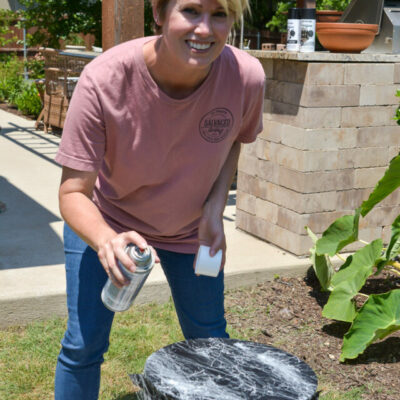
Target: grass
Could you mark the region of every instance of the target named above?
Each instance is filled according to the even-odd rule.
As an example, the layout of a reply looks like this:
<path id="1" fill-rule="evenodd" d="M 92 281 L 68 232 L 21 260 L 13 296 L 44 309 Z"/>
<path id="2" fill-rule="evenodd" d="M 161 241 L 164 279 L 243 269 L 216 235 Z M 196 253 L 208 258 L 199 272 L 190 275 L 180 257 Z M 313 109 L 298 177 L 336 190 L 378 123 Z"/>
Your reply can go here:
<path id="1" fill-rule="evenodd" d="M 136 398 L 132 393 L 132 384 L 129 379 L 128 373 L 141 373 L 147 358 L 150 354 L 162 347 L 175 342 L 183 340 L 172 301 L 162 305 L 155 304 L 133 307 L 128 312 L 116 314 L 111 334 L 109 351 L 106 355 L 102 371 L 101 399 L 108 400 L 127 400 Z M 15 327 L 0 331 L 0 400 L 44 400 L 53 398 L 53 387 L 54 371 L 61 340 L 66 326 L 66 320 L 57 318 L 45 321 L 32 323 L 24 327 Z M 234 331 L 230 330 L 232 336 L 239 337 Z M 243 333 L 240 338 L 246 339 Z"/>
<path id="2" fill-rule="evenodd" d="M 183 339 L 172 302 L 161 305 L 155 304 L 132 307 L 128 312 L 116 314 L 111 334 L 109 351 L 106 355 L 102 371 L 101 400 L 133 400 L 137 397 L 132 393 L 133 389 L 127 373 L 141 373 L 147 358 L 150 354 L 162 347 Z M 66 325 L 66 320 L 58 318 L 40 322 L 32 323 L 24 327 L 13 327 L 0 331 L 0 400 L 45 400 L 53 398 L 53 383 L 56 360 L 60 348 L 60 344 Z M 360 388 L 343 393 L 338 393 L 330 390 L 329 385 L 322 385 L 324 394 L 320 396 L 320 400 L 358 400 L 363 392 Z M 229 334 L 233 337 L 245 340 L 250 339 L 252 332 L 251 328 L 239 333 L 228 327 Z M 228 311 L 242 314 L 243 310 L 236 308 Z"/>

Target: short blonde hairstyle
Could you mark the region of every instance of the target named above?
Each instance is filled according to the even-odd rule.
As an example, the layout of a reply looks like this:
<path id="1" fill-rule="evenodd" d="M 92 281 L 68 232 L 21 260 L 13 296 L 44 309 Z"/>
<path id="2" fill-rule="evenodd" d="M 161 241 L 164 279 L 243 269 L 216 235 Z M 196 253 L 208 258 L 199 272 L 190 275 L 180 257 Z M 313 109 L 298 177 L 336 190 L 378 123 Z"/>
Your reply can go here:
<path id="1" fill-rule="evenodd" d="M 232 14 L 237 22 L 246 11 L 250 12 L 249 0 L 217 0 L 226 11 L 227 13 Z M 151 0 L 154 9 L 159 17 L 160 21 L 164 21 L 166 9 L 170 0 Z M 157 31 L 157 25 L 156 28 Z"/>

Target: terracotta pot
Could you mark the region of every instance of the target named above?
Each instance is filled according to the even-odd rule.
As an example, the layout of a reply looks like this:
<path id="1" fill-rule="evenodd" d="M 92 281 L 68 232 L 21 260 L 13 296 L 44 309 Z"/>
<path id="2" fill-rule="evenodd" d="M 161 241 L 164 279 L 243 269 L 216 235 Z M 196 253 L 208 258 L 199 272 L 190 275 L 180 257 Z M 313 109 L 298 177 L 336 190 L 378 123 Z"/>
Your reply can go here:
<path id="1" fill-rule="evenodd" d="M 340 19 L 343 13 L 343 11 L 328 10 L 317 10 L 316 12 L 316 16 L 317 22 L 338 22 Z"/>
<path id="2" fill-rule="evenodd" d="M 331 23 L 327 22 L 325 23 L 317 23 L 316 30 L 319 41 L 326 50 L 339 53 L 359 53 L 371 45 L 378 30 L 378 25 L 372 24 L 342 23 Z"/>

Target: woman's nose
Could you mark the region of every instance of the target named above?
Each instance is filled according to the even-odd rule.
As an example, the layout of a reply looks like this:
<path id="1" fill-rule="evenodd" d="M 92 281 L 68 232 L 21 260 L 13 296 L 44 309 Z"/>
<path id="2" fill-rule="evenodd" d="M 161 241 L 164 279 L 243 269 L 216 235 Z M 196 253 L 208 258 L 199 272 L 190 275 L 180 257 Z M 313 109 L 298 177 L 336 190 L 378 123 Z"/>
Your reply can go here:
<path id="1" fill-rule="evenodd" d="M 199 19 L 199 20 L 195 29 L 195 33 L 205 36 L 210 35 L 212 31 L 211 20 L 210 16 L 205 14 L 203 14 Z"/>

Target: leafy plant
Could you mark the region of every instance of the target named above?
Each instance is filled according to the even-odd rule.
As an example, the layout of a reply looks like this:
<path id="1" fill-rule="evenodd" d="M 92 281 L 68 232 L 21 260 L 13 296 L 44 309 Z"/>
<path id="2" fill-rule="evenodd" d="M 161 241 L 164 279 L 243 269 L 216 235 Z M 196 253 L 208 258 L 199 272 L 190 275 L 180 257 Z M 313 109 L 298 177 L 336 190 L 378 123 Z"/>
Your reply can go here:
<path id="1" fill-rule="evenodd" d="M 273 15 L 271 19 L 266 25 L 267 28 L 273 31 L 285 32 L 287 28 L 287 16 L 286 14 L 290 8 L 296 7 L 296 1 L 292 0 L 288 1 L 284 1 L 278 2 L 275 14 Z M 344 11 L 349 4 L 351 0 L 316 0 L 316 10 L 331 10 Z"/>
<path id="2" fill-rule="evenodd" d="M 60 40 L 69 40 L 75 34 L 82 33 L 86 34 L 91 33 L 96 36 L 95 46 L 101 46 L 101 0 L 20 0 L 20 3 L 26 7 L 26 10 L 22 11 L 23 20 L 19 25 L 27 28 L 34 27 L 38 29 L 35 32 L 27 35 L 28 46 L 33 46 L 37 45 L 56 48 L 60 48 Z"/>
<path id="3" fill-rule="evenodd" d="M 23 70 L 23 62 L 19 61 L 16 56 L 6 55 L 1 56 L 0 71 L 0 100 L 3 101 L 8 100 L 10 97 L 15 96 L 18 91 L 19 90 L 23 80 L 22 74 Z"/>
<path id="4" fill-rule="evenodd" d="M 10 104 L 15 106 L 23 113 L 27 115 L 38 116 L 42 107 L 42 106 L 39 94 L 35 84 L 32 80 L 26 81 L 23 78 L 23 72 L 24 62 L 15 56 L 2 56 L 0 66 L 0 101 L 6 101 Z M 43 59 L 42 61 L 39 55 L 35 58 L 27 62 L 31 77 L 36 79 L 37 78 L 43 77 Z"/>
<path id="5" fill-rule="evenodd" d="M 385 270 L 393 274 L 400 275 L 400 265 L 398 258 L 400 251 L 400 216 L 392 223 L 390 244 L 384 249 L 381 238 L 368 243 L 361 241 L 365 246 L 344 259 L 338 254 L 345 246 L 358 240 L 358 229 L 360 217 L 364 217 L 380 202 L 400 186 L 400 154 L 391 161 L 383 177 L 370 195 L 352 215 L 346 215 L 334 221 L 318 240 L 308 227 L 307 232 L 315 244 L 310 251 L 314 270 L 323 290 L 331 292 L 327 304 L 323 307 L 322 315 L 326 318 L 353 323 L 344 337 L 340 361 L 357 358 L 373 341 L 384 338 L 395 331 L 400 330 L 400 289 L 394 289 L 386 293 L 367 295 L 359 292 L 372 274 L 378 274 Z M 343 263 L 336 273 L 329 258 L 335 255 L 342 259 Z M 355 300 L 356 296 L 366 297 L 365 303 L 358 309 Z"/>
<path id="6" fill-rule="evenodd" d="M 42 106 L 39 93 L 34 83 L 29 81 L 24 81 L 22 85 L 20 90 L 12 100 L 12 103 L 17 106 L 18 110 L 20 110 L 23 114 L 27 115 L 31 115 L 37 117 L 40 113 Z"/>
<path id="7" fill-rule="evenodd" d="M 39 79 L 44 78 L 44 58 L 42 54 L 41 53 L 37 53 L 34 57 L 27 60 L 26 63 L 27 68 L 29 77 L 31 79 Z"/>
<path id="8" fill-rule="evenodd" d="M 396 114 L 394 119 L 396 120 L 399 125 L 400 125 L 400 104 L 399 107 L 397 109 Z M 398 90 L 396 94 L 397 97 L 400 97 L 400 90 Z"/>
<path id="9" fill-rule="evenodd" d="M 7 45 L 16 41 L 17 39 L 12 29 L 12 26 L 16 19 L 17 15 L 13 12 L 9 10 L 0 9 L 0 47 L 3 47 Z"/>
<path id="10" fill-rule="evenodd" d="M 284 13 L 287 13 L 289 9 L 295 7 L 296 2 L 294 1 L 290 1 L 288 2 L 280 2 L 277 4 L 277 8 L 276 12 L 272 17 L 270 21 L 266 24 L 266 28 L 272 30 L 270 31 L 274 31 L 285 32 L 287 29 L 287 15 Z"/>

